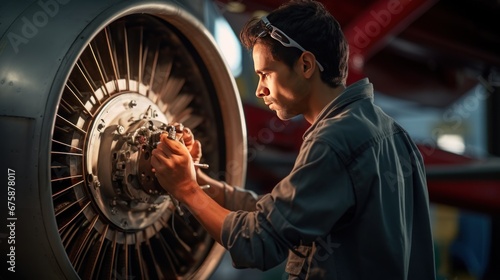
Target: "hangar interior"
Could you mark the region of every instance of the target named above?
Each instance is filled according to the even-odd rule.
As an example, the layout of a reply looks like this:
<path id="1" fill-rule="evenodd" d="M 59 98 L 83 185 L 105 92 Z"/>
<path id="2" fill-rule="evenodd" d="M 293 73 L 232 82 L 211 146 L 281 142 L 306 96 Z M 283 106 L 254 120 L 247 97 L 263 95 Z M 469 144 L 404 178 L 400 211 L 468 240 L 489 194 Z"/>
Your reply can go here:
<path id="1" fill-rule="evenodd" d="M 494 264 L 498 262 L 498 234 L 500 154 L 498 129 L 500 117 L 495 108 L 499 105 L 500 65 L 500 37 L 493 21 L 500 13 L 499 1 L 408 1 L 359 0 L 355 1 L 321 1 L 340 23 L 351 47 L 348 83 L 367 76 L 376 89 L 375 102 L 405 127 L 418 144 L 426 164 L 436 249 L 438 279 L 498 279 L 499 273 Z M 291 169 L 304 132 L 307 127 L 304 120 L 299 119 L 286 122 L 284 130 L 271 130 L 277 118 L 254 96 L 256 82 L 250 55 L 243 50 L 243 72 L 236 78 L 243 99 L 249 137 L 249 161 L 246 187 L 261 192 L 267 191 Z M 264 15 L 286 1 L 223 1 L 216 1 L 221 14 L 228 20 L 236 36 L 247 18 Z M 264 279 L 274 279 L 283 269 L 267 273 L 254 272 Z M 244 272 L 239 277 L 246 279 Z"/>
<path id="2" fill-rule="evenodd" d="M 266 272 L 233 269 L 229 258 L 192 216 L 182 210 L 154 181 L 149 159 L 159 133 L 168 128 L 167 123 L 180 122 L 191 128 L 204 145 L 204 160 L 219 179 L 263 193 L 268 191 L 291 169 L 307 125 L 300 117 L 282 123 L 255 96 L 256 79 L 250 54 L 240 46 L 237 35 L 245 21 L 254 16 L 260 17 L 282 4 L 285 0 L 107 0 L 22 0 L 0 2 L 0 130 L 9 136 L 0 138 L 1 170 L 9 170 L 9 180 L 16 183 L 15 192 L 0 192 L 2 203 L 15 196 L 15 212 L 0 211 L 3 220 L 16 218 L 15 231 L 0 230 L 0 262 L 17 268 L 16 276 L 25 279 L 283 279 L 283 265 Z M 426 164 L 436 255 L 438 279 L 482 280 L 500 279 L 500 145 L 500 34 L 497 27 L 500 5 L 497 0 L 356 0 L 350 1 L 320 0 L 339 21 L 351 47 L 348 84 L 367 76 L 376 88 L 375 102 L 405 127 L 418 144 Z M 8 247 L 13 236 L 17 245 Z"/>

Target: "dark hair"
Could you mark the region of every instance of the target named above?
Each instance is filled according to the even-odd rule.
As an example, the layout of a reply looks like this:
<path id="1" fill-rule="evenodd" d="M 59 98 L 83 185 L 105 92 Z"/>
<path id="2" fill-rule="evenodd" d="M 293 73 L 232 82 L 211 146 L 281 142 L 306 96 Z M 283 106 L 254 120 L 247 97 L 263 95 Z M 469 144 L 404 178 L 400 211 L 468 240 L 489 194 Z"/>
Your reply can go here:
<path id="1" fill-rule="evenodd" d="M 325 8 L 321 3 L 310 0 L 292 0 L 270 13 L 267 17 L 271 24 L 284 32 L 298 43 L 304 48 L 314 54 L 316 58 L 323 66 L 324 70 L 321 74 L 321 79 L 330 86 L 335 87 L 345 84 L 347 76 L 348 61 L 348 44 L 338 22 Z M 285 47 L 280 43 L 269 36 L 258 36 L 265 29 L 259 18 L 253 18 L 246 23 L 240 34 L 240 39 L 243 45 L 250 51 L 256 43 L 261 43 L 270 47 L 271 53 L 274 59 L 282 61 L 290 67 L 295 63 L 302 53 L 299 49 Z"/>

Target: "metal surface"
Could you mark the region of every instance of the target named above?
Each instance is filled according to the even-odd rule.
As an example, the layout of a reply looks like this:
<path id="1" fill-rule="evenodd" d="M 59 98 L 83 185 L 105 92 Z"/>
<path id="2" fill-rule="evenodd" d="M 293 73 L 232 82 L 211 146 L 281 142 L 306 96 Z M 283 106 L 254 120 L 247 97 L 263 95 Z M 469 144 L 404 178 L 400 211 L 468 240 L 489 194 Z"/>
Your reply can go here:
<path id="1" fill-rule="evenodd" d="M 168 123 L 164 115 L 156 113 L 161 111 L 151 100 L 141 94 L 131 93 L 122 93 L 114 96 L 105 104 L 94 119 L 93 125 L 88 132 L 87 144 L 84 150 L 85 162 L 84 172 L 87 184 L 96 204 L 105 217 L 118 227 L 129 230 L 140 230 L 152 226 L 155 222 L 159 222 L 161 216 L 167 218 L 171 215 L 165 215 L 168 206 L 166 194 L 160 193 L 154 182 L 154 176 L 150 162 L 151 149 L 147 141 L 154 130 L 149 128 L 155 120 L 161 123 Z M 135 102 L 136 106 L 129 106 Z"/>
<path id="2" fill-rule="evenodd" d="M 189 127 L 203 144 L 205 160 L 210 167 L 207 173 L 236 185 L 243 185 L 246 166 L 246 138 L 241 105 L 234 81 L 213 40 L 202 23 L 204 19 L 192 15 L 203 15 L 203 6 L 185 6 L 173 1 L 33 1 L 15 17 L 9 17 L 13 22 L 2 22 L 2 27 L 9 26 L 1 36 L 0 63 L 0 122 L 2 131 L 9 131 L 11 138 L 1 140 L 2 154 L 11 160 L 2 162 L 2 170 L 9 168 L 16 171 L 17 185 L 16 279 L 173 279 L 207 278 L 215 268 L 223 253 L 223 248 L 215 244 L 202 227 L 189 213 L 179 217 L 171 200 L 152 184 L 149 151 L 140 140 L 157 131 L 150 126 L 179 122 Z"/>

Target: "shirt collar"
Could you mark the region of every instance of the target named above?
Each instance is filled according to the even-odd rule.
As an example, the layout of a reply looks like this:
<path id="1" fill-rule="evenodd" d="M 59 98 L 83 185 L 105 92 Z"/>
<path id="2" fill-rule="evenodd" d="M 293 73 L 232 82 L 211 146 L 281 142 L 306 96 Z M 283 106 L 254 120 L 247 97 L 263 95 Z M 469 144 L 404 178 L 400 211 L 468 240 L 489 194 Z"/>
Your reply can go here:
<path id="1" fill-rule="evenodd" d="M 314 122 L 306 131 L 304 134 L 303 139 L 306 139 L 309 133 L 315 129 L 319 122 L 327 117 L 331 117 L 336 115 L 347 105 L 355 101 L 362 99 L 369 98 L 373 101 L 373 85 L 370 83 L 368 78 L 364 78 L 347 87 L 341 94 L 324 107 L 322 111 L 319 113 Z"/>

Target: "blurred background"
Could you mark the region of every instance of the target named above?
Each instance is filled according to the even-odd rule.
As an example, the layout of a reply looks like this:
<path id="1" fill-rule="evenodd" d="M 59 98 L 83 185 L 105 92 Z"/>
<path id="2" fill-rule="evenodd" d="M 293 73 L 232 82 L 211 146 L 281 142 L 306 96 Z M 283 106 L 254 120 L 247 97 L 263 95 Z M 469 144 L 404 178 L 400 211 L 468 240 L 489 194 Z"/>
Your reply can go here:
<path id="1" fill-rule="evenodd" d="M 499 257 L 500 157 L 500 89 L 500 34 L 495 23 L 500 13 L 500 2 L 493 0 L 463 1 L 441 0 L 418 0 L 408 1 L 382 0 L 326 1 L 321 1 L 340 23 L 350 44 L 349 83 L 368 76 L 376 91 L 374 102 L 405 127 L 417 143 L 424 158 L 427 170 L 438 279 L 500 279 Z M 307 125 L 300 117 L 283 123 L 254 95 L 257 82 L 250 53 L 242 48 L 237 37 L 244 23 L 251 17 L 264 15 L 286 1 L 273 0 L 231 1 L 214 1 L 214 18 L 208 24 L 236 79 L 243 102 L 248 133 L 248 172 L 245 187 L 261 194 L 270 191 L 277 182 L 291 170 Z M 211 279 L 282 279 L 284 272 L 283 264 L 267 272 L 261 272 L 253 269 L 239 270 L 232 268 L 230 258 L 227 253 Z"/>

